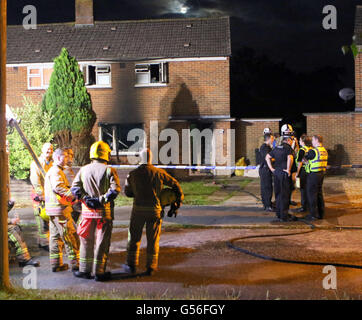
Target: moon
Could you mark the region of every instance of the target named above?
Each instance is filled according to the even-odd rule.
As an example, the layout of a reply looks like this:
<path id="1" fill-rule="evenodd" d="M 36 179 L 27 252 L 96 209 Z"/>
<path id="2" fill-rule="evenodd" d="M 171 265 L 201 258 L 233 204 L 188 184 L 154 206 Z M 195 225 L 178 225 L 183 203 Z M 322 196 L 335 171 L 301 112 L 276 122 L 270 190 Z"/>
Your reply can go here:
<path id="1" fill-rule="evenodd" d="M 188 7 L 184 6 L 181 6 L 180 9 L 180 13 L 185 14 L 188 12 Z"/>

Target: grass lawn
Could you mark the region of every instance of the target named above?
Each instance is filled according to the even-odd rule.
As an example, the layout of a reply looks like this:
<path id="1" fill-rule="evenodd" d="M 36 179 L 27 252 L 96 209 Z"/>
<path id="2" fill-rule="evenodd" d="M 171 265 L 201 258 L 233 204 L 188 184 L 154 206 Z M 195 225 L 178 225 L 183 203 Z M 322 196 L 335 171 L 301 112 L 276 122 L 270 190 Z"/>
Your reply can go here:
<path id="1" fill-rule="evenodd" d="M 230 183 L 237 184 L 241 190 L 247 186 L 252 180 L 247 178 L 233 182 L 232 178 L 219 180 L 214 180 L 209 178 L 207 179 L 198 180 L 194 181 L 180 182 L 182 188 L 185 195 L 185 198 L 183 204 L 186 205 L 214 205 L 219 204 L 228 199 L 233 193 L 225 194 L 224 199 L 217 201 L 209 198 L 216 192 L 221 190 L 222 186 L 226 186 L 232 184 Z M 117 206 L 131 206 L 133 202 L 133 198 L 128 198 L 122 194 L 117 197 L 115 204 Z"/>

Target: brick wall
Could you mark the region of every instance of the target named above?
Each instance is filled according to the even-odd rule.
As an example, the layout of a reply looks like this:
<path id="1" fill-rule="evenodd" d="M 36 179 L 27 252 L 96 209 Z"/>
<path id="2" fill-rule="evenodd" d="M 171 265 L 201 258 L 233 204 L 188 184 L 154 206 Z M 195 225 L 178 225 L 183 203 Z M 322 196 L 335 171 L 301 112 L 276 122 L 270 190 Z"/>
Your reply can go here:
<path id="1" fill-rule="evenodd" d="M 271 129 L 273 133 L 279 133 L 279 121 L 282 119 L 267 119 L 263 120 L 243 119 L 245 120 L 235 121 L 232 126 L 235 130 L 236 138 L 236 143 L 235 152 L 237 160 L 244 156 L 249 160 L 251 165 L 256 164 L 255 149 L 260 147 L 260 140 L 263 135 L 263 130 L 267 127 Z"/>
<path id="2" fill-rule="evenodd" d="M 318 114 L 307 114 L 307 131 L 308 135 L 321 134 L 324 139 L 324 145 L 328 150 L 330 155 L 330 159 L 329 163 L 333 165 L 348 164 L 362 164 L 362 113 L 352 112 L 350 113 L 340 113 Z"/>
<path id="3" fill-rule="evenodd" d="M 134 63 L 126 63 L 123 68 L 117 63 L 112 64 L 111 70 L 112 74 L 112 88 L 88 88 L 97 117 L 97 122 L 122 123 L 145 123 L 147 128 L 147 123 L 151 120 L 167 121 L 170 115 L 180 116 L 187 115 L 230 115 L 230 108 L 229 60 L 173 62 L 169 62 L 169 85 L 162 87 L 134 87 L 135 76 L 134 69 Z M 14 68 L 7 67 L 7 103 L 13 107 L 22 107 L 22 95 L 30 96 L 34 102 L 40 102 L 45 90 L 27 90 L 27 67 L 21 67 Z M 97 123 L 93 131 L 94 136 L 98 137 Z"/>
<path id="4" fill-rule="evenodd" d="M 362 54 L 358 54 L 356 58 L 355 59 L 355 102 L 356 108 L 362 108 Z M 359 46 L 359 51 L 361 51 L 362 49 L 362 47 Z"/>

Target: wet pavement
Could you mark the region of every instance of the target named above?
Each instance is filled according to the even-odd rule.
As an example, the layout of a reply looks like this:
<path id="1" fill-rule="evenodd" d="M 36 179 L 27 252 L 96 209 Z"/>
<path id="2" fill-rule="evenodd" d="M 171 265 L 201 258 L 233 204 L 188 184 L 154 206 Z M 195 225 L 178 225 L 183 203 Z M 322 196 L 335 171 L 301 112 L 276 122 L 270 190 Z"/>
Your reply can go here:
<path id="1" fill-rule="evenodd" d="M 258 195 L 258 181 L 254 181 L 242 192 L 238 193 L 229 199 L 227 204 L 220 206 L 183 206 L 180 210 L 177 218 L 165 218 L 160 244 L 160 271 L 153 276 L 126 277 L 121 271 L 121 265 L 126 260 L 127 228 L 131 207 L 116 208 L 114 228 L 108 268 L 114 275 L 111 281 L 103 283 L 75 278 L 70 271 L 55 273 L 51 272 L 47 253 L 38 249 L 35 242 L 35 227 L 31 208 L 16 209 L 24 224 L 24 232 L 31 252 L 42 263 L 38 271 L 38 289 L 70 290 L 74 292 L 91 293 L 103 291 L 133 295 L 138 294 L 161 297 L 191 298 L 290 299 L 311 299 L 362 298 L 362 270 L 343 268 L 337 268 L 338 290 L 325 290 L 321 284 L 325 276 L 322 266 L 311 266 L 267 261 L 238 252 L 227 247 L 227 242 L 231 239 L 254 235 L 273 235 L 281 233 L 298 233 L 308 231 L 308 226 L 302 222 L 273 224 L 274 214 L 266 214 L 262 211 Z M 236 241 L 236 245 L 261 254 L 280 258 L 331 263 L 344 263 L 362 265 L 362 230 L 330 230 L 324 229 L 304 234 L 279 237 L 275 236 Z M 362 226 L 362 207 L 356 202 L 349 199 L 338 181 L 327 179 L 325 191 L 326 205 L 326 219 L 315 223 L 327 229 L 334 225 L 355 226 Z M 13 260 L 10 270 L 12 283 L 21 287 L 24 276 L 23 271 Z M 144 272 L 145 256 L 145 237 L 143 237 L 141 247 L 140 273 Z M 298 202 L 300 196 L 298 190 L 292 197 Z"/>

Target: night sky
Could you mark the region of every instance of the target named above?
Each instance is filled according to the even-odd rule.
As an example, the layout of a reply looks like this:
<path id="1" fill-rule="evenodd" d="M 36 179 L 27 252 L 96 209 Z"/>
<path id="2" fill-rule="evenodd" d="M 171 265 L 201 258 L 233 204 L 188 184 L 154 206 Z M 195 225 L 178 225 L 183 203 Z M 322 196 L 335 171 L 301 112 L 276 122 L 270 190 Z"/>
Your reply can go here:
<path id="1" fill-rule="evenodd" d="M 362 4 L 362 1 L 347 0 L 94 0 L 95 20 L 118 20 L 164 18 L 222 16 L 228 15 L 232 17 L 232 40 L 233 52 L 244 46 L 253 48 L 257 54 L 266 54 L 271 61 L 285 63 L 286 67 L 297 72 L 311 72 L 316 69 L 328 66 L 339 67 L 343 70 L 340 76 L 344 87 L 354 87 L 353 59 L 352 55 L 343 56 L 340 46 L 352 43 L 355 9 L 357 4 Z M 8 2 L 8 24 L 21 24 L 23 19 L 22 8 L 30 3 L 38 8 L 38 23 L 53 23 L 67 21 L 74 21 L 74 0 L 55 1 L 51 0 L 17 0 Z M 324 30 L 322 26 L 323 14 L 322 12 L 324 5 L 336 5 L 338 16 L 337 30 Z"/>

